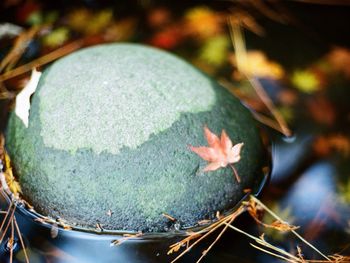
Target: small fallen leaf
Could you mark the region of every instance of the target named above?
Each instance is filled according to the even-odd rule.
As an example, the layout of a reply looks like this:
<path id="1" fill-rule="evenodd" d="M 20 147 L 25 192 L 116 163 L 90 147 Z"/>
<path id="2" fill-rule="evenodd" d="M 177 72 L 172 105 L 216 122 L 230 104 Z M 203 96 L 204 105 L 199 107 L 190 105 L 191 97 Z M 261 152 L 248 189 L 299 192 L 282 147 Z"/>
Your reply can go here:
<path id="1" fill-rule="evenodd" d="M 251 188 L 247 188 L 242 190 L 244 191 L 243 192 L 247 194 L 252 192 L 252 189 Z"/>
<path id="2" fill-rule="evenodd" d="M 332 104 L 330 100 L 322 96 L 311 96 L 306 102 L 306 106 L 309 113 L 314 120 L 319 123 L 325 125 L 329 125 L 329 126 L 333 125 L 336 119 L 336 112 L 334 104 Z"/>
<path id="3" fill-rule="evenodd" d="M 222 130 L 221 136 L 220 138 L 209 130 L 209 128 L 205 126 L 204 129 L 204 133 L 208 143 L 209 147 L 202 146 L 200 147 L 189 146 L 191 150 L 201 157 L 203 159 L 210 163 L 203 169 L 203 172 L 214 171 L 220 168 L 228 167 L 228 164 L 233 170 L 235 176 L 238 182 L 240 182 L 240 178 L 236 170 L 232 164 L 239 162 L 241 158 L 240 153 L 244 143 L 239 143 L 233 146 L 232 142 L 225 130 Z"/>
<path id="4" fill-rule="evenodd" d="M 9 156 L 5 151 L 4 155 L 5 165 L 5 170 L 4 174 L 6 181 L 7 185 L 12 193 L 16 195 L 17 195 L 22 192 L 20 184 L 16 180 L 13 174 L 12 166 L 11 165 L 11 161 Z"/>
<path id="5" fill-rule="evenodd" d="M 111 241 L 110 246 L 118 246 L 124 242 L 130 239 L 136 239 L 142 236 L 143 234 L 142 232 L 138 232 L 134 234 L 124 234 L 122 238 Z"/>
<path id="6" fill-rule="evenodd" d="M 56 48 L 60 46 L 66 42 L 69 39 L 70 33 L 69 29 L 65 27 L 60 27 L 56 29 L 55 29 L 43 38 L 42 41 L 44 45 L 50 48 Z"/>
<path id="7" fill-rule="evenodd" d="M 16 115 L 20 118 L 26 127 L 28 128 L 29 116 L 30 102 L 30 98 L 31 96 L 35 91 L 42 73 L 37 71 L 33 69 L 30 80 L 29 81 L 20 93 L 17 95 L 16 100 L 16 104 L 15 111 Z"/>
<path id="8" fill-rule="evenodd" d="M 295 230 L 299 228 L 299 226 L 295 226 L 288 224 L 290 223 L 280 221 L 278 220 L 275 221 L 269 225 L 265 225 L 267 226 L 282 232 L 289 232 L 287 231 Z"/>
<path id="9" fill-rule="evenodd" d="M 54 239 L 58 236 L 59 232 L 58 226 L 56 223 L 52 225 L 50 231 L 51 238 Z"/>
<path id="10" fill-rule="evenodd" d="M 322 156 L 326 156 L 334 152 L 337 152 L 341 154 L 345 157 L 346 157 L 350 156 L 350 140 L 347 136 L 340 134 L 331 134 L 327 136 L 320 136 L 316 138 L 313 144 L 313 148 L 318 155 Z"/>
<path id="11" fill-rule="evenodd" d="M 309 70 L 298 70 L 293 73 L 293 74 L 291 78 L 291 81 L 294 86 L 301 91 L 305 93 L 312 93 L 320 89 L 320 86 L 321 82 L 318 77 L 315 73 Z"/>
<path id="12" fill-rule="evenodd" d="M 183 34 L 182 29 L 176 26 L 170 26 L 166 28 L 165 29 L 158 32 L 150 39 L 149 43 L 154 46 L 165 49 L 171 49 L 176 47 L 183 39 Z"/>
<path id="13" fill-rule="evenodd" d="M 162 213 L 162 217 L 163 216 L 171 221 L 175 221 L 177 220 L 173 217 L 165 213 Z"/>
<path id="14" fill-rule="evenodd" d="M 211 65 L 216 66 L 220 66 L 224 64 L 227 60 L 228 54 L 228 50 L 230 46 L 230 40 L 227 36 L 223 35 L 218 35 L 204 42 L 204 43 L 200 50 L 199 54 L 199 58 L 203 61 Z"/>
<path id="15" fill-rule="evenodd" d="M 212 220 L 204 219 L 205 220 L 201 220 L 197 222 L 199 226 L 200 225 L 206 225 L 212 222 Z"/>
<path id="16" fill-rule="evenodd" d="M 107 216 L 111 217 L 113 214 L 113 212 L 110 208 L 106 213 Z"/>
<path id="17" fill-rule="evenodd" d="M 240 72 L 244 72 L 245 75 L 258 77 L 259 78 L 281 79 L 284 77 L 285 73 L 284 68 L 278 63 L 269 59 L 262 51 L 256 50 L 251 50 L 247 52 L 245 59 L 240 58 L 237 52 L 229 58 L 232 65 L 237 68 Z M 234 70 L 233 75 L 234 79 L 242 79 L 242 74 Z"/>
<path id="18" fill-rule="evenodd" d="M 339 47 L 335 47 L 327 56 L 328 61 L 331 65 L 331 69 L 338 71 L 344 74 L 345 76 L 349 78 L 350 76 L 350 66 L 349 68 L 350 62 L 350 50 L 345 48 Z"/>
<path id="19" fill-rule="evenodd" d="M 105 9 L 93 14 L 87 24 L 85 20 L 85 33 L 89 35 L 99 34 L 97 33 L 101 32 L 107 28 L 113 19 L 113 11 L 110 9 Z"/>
<path id="20" fill-rule="evenodd" d="M 161 27 L 169 23 L 172 19 L 171 15 L 170 10 L 164 7 L 158 7 L 150 10 L 149 11 L 147 17 L 147 21 L 150 26 L 150 27 L 155 28 L 153 27 L 157 28 Z"/>
<path id="21" fill-rule="evenodd" d="M 221 15 L 213 10 L 205 6 L 198 6 L 188 10 L 185 14 L 184 19 L 185 25 L 184 27 L 189 34 L 195 37 L 204 39 L 212 37 L 218 35 L 222 30 L 222 25 L 225 21 Z"/>

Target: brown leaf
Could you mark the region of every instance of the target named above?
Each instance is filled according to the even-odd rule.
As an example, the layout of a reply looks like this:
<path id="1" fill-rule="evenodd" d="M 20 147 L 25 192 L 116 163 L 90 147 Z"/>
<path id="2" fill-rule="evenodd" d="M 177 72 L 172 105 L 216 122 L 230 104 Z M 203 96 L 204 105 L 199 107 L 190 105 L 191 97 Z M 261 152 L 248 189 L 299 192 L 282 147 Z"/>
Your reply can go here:
<path id="1" fill-rule="evenodd" d="M 269 225 L 265 225 L 267 226 L 275 229 L 282 232 L 285 232 L 298 229 L 299 228 L 298 226 L 294 226 L 289 224 L 286 222 L 282 222 L 278 220 L 275 221 Z"/>
<path id="2" fill-rule="evenodd" d="M 124 242 L 131 239 L 136 239 L 140 238 L 143 234 L 142 232 L 138 232 L 134 234 L 124 234 L 122 238 L 114 240 L 111 242 L 110 246 L 118 246 Z"/>
<path id="3" fill-rule="evenodd" d="M 345 76 L 350 77 L 350 50 L 345 48 L 337 47 L 336 47 L 329 53 L 327 57 L 328 61 L 331 65 L 332 68 L 337 71 L 342 72 Z"/>
<path id="4" fill-rule="evenodd" d="M 350 142 L 349 138 L 344 135 L 340 134 L 331 134 L 327 136 L 319 136 L 315 141 L 313 145 L 313 147 L 316 153 L 321 156 L 325 156 L 330 154 L 335 151 L 341 153 L 344 157 L 348 157 L 350 154 Z"/>
<path id="5" fill-rule="evenodd" d="M 323 97 L 311 97 L 307 102 L 307 107 L 310 113 L 312 118 L 319 123 L 326 125 L 332 125 L 335 121 L 336 117 L 336 113 L 334 107 L 334 106 L 330 101 Z"/>

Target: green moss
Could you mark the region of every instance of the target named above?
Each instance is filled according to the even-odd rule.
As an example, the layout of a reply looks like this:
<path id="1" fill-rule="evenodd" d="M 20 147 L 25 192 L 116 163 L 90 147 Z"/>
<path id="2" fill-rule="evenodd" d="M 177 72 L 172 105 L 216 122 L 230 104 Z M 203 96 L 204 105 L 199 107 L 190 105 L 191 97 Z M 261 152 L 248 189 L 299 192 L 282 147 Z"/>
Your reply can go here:
<path id="1" fill-rule="evenodd" d="M 10 117 L 7 132 L 7 147 L 15 166 L 25 196 L 39 212 L 54 217 L 60 217 L 78 225 L 94 227 L 98 221 L 107 229 L 141 230 L 146 231 L 165 231 L 169 225 L 162 213 L 170 214 L 179 220 L 183 227 L 195 225 L 201 219 L 214 217 L 216 212 L 230 208 L 242 198 L 244 189 L 258 184 L 262 177 L 263 151 L 259 135 L 250 113 L 238 100 L 212 80 L 179 59 L 160 51 L 135 45 L 115 44 L 84 50 L 60 60 L 44 73 L 32 102 L 28 129 L 24 126 L 14 113 Z M 206 162 L 188 149 L 188 145 L 206 145 L 202 130 L 205 124 L 218 135 L 225 128 L 234 143 L 243 142 L 242 159 L 236 166 L 242 180 L 240 184 L 236 182 L 230 168 L 220 169 L 214 172 L 200 173 Z M 68 83 L 76 74 L 75 69 L 87 62 L 80 62 L 95 53 L 95 62 L 119 52 L 131 74 L 130 82 L 124 75 L 121 81 L 122 85 L 111 85 L 107 94 L 95 87 L 98 75 L 91 78 L 91 71 L 85 72 L 81 69 L 78 82 L 73 85 L 58 80 L 65 79 Z M 177 96 L 163 100 L 147 88 L 151 81 L 157 81 L 156 87 L 166 96 Z M 112 83 L 116 76 L 111 65 L 106 69 L 109 73 L 101 79 Z M 139 72 L 139 64 L 149 65 L 152 79 L 145 77 L 146 67 Z M 94 122 L 87 131 L 80 126 L 87 123 L 78 118 Z M 77 136 L 85 137 L 77 143 L 67 144 L 64 140 L 70 141 Z M 182 77 L 186 75 L 186 80 L 197 79 L 189 87 Z M 99 108 L 105 103 L 110 105 L 108 113 Z M 91 68 L 99 68 L 102 62 L 95 64 L 90 60 Z M 115 68 L 120 67 L 121 60 L 115 60 Z M 130 129 L 126 135 L 118 134 L 124 129 Z M 78 103 L 80 93 L 85 103 Z M 141 53 L 147 53 L 147 61 L 143 55 L 132 56 Z M 70 132 L 75 125 L 79 132 Z M 57 107 L 57 98 L 63 107 Z M 158 62 L 163 66 L 153 68 Z M 112 216 L 107 215 L 108 210 L 113 212 Z M 147 121 L 143 123 L 140 113 Z M 105 49 L 109 52 L 96 52 Z M 120 99 L 123 93 L 127 98 Z M 56 129 L 62 133 L 58 136 Z"/>

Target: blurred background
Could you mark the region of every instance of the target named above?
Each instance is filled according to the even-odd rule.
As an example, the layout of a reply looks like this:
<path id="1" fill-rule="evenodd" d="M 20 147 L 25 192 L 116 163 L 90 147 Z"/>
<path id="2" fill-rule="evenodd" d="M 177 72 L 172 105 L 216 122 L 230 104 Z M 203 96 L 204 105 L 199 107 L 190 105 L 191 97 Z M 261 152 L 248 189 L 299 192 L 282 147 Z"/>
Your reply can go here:
<path id="1" fill-rule="evenodd" d="M 327 255 L 340 254 L 350 256 L 350 47 L 350 0 L 312 0 L 280 1 L 276 0 L 186 1 L 166 1 L 144 0 L 135 1 L 81 0 L 34 1 L 14 0 L 1 0 L 0 7 L 0 116 L 1 129 L 5 128 L 7 111 L 16 95 L 28 81 L 32 68 L 43 69 L 51 62 L 80 48 L 103 43 L 124 41 L 148 44 L 177 54 L 215 78 L 219 82 L 237 96 L 250 108 L 262 127 L 267 127 L 271 146 L 273 168 L 269 185 L 264 189 L 261 200 L 283 219 L 294 225 L 300 226 L 298 232 Z M 281 262 L 281 260 L 262 252 L 250 245 L 251 240 L 229 229 L 208 255 L 204 258 L 202 262 Z M 265 234 L 265 239 L 288 252 L 295 254 L 300 245 L 304 258 L 319 259 L 317 254 L 291 235 L 259 226 L 250 216 L 241 216 L 235 224 L 245 231 L 257 235 Z M 194 262 L 199 254 L 182 258 L 183 262 Z M 268 215 L 262 214 L 261 219 L 269 221 Z"/>

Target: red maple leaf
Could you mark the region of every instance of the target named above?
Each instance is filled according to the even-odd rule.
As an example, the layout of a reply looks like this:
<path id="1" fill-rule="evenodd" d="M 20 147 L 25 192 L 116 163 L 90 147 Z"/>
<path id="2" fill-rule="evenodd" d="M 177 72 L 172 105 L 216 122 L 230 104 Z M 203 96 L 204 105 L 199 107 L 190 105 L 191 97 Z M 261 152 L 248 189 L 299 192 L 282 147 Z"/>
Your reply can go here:
<path id="1" fill-rule="evenodd" d="M 229 165 L 233 171 L 237 181 L 240 182 L 240 178 L 233 164 L 239 162 L 241 158 L 240 153 L 242 148 L 244 144 L 240 143 L 234 145 L 224 129 L 222 131 L 220 139 L 216 134 L 211 132 L 206 125 L 204 128 L 204 133 L 208 143 L 209 147 L 203 146 L 199 147 L 189 146 L 191 150 L 201 157 L 203 159 L 210 163 L 203 169 L 203 172 L 214 171 L 222 167 L 226 167 Z"/>

